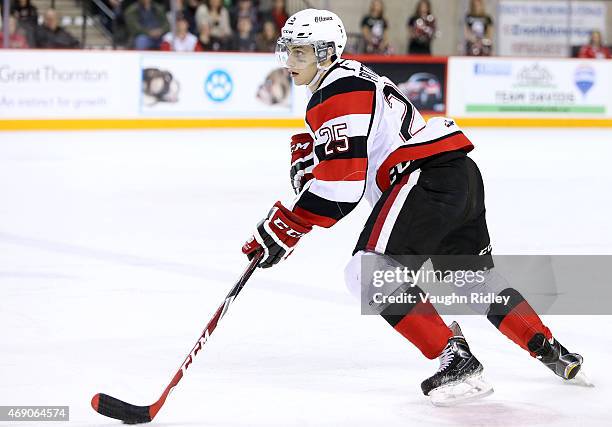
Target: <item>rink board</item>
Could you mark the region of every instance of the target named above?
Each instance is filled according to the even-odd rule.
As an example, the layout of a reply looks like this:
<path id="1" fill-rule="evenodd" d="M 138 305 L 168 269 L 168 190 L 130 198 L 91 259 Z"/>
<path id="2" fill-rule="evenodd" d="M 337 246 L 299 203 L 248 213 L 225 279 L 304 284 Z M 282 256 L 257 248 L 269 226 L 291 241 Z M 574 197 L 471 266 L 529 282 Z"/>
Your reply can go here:
<path id="1" fill-rule="evenodd" d="M 233 128 L 302 128 L 308 95 L 304 87 L 295 87 L 271 54 L 135 52 L 130 51 L 47 51 L 18 50 L 0 52 L 0 131 L 23 130 L 67 130 Z M 612 127 L 612 82 L 612 61 L 564 59 L 377 56 L 360 56 L 355 58 L 392 77 L 425 115 L 448 115 L 464 126 L 477 127 Z M 436 103 L 420 105 L 418 90 L 424 90 L 419 76 L 429 75 L 429 84 L 438 88 Z"/>

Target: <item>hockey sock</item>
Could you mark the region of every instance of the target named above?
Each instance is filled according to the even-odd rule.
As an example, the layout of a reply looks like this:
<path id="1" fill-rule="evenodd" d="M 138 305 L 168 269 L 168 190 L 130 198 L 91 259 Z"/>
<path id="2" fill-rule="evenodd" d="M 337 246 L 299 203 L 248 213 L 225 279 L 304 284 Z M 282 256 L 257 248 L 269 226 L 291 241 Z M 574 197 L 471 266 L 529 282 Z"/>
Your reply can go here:
<path id="1" fill-rule="evenodd" d="M 539 333 L 548 339 L 552 338 L 551 332 L 542 322 L 538 315 L 520 293 L 516 290 L 512 288 L 508 288 L 499 293 L 500 296 L 509 296 L 510 298 L 507 305 L 500 303 L 492 303 L 489 309 L 487 317 L 489 321 L 511 340 L 534 356 L 533 352 L 529 350 L 528 344 L 533 337 Z"/>
<path id="2" fill-rule="evenodd" d="M 449 338 L 453 336 L 452 332 L 439 315 L 433 305 L 429 302 L 423 302 L 421 298 L 423 292 L 418 286 L 414 286 L 405 291 L 405 293 L 412 296 L 411 302 L 399 303 L 392 304 L 383 311 L 381 315 L 393 328 L 417 347 L 427 358 L 432 359 L 438 357 L 447 344 Z"/>

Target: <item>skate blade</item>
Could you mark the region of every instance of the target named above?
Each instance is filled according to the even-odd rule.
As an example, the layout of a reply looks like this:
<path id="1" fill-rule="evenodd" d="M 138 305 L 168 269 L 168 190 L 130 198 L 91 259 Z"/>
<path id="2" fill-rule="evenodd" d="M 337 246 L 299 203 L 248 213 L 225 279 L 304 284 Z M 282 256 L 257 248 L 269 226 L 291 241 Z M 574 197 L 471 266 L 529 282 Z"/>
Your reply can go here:
<path id="1" fill-rule="evenodd" d="M 584 387 L 595 387 L 594 383 L 593 383 L 585 373 L 583 369 L 581 369 L 576 375 L 573 379 L 566 381 L 570 384 L 576 385 Z"/>
<path id="2" fill-rule="evenodd" d="M 494 392 L 493 387 L 482 379 L 482 374 L 478 374 L 468 378 L 464 381 L 453 384 L 446 385 L 433 390 L 429 394 L 430 402 L 435 406 L 444 407 L 467 403 L 476 400 L 486 397 Z"/>

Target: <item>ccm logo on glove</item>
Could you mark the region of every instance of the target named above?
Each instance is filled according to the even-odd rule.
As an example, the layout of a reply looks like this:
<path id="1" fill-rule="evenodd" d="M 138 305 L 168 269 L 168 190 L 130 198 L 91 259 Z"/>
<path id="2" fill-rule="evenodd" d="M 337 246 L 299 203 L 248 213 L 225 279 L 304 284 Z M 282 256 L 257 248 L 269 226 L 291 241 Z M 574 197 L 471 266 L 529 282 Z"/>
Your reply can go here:
<path id="1" fill-rule="evenodd" d="M 312 229 L 311 225 L 277 201 L 270 211 L 267 217 L 258 224 L 255 234 L 243 245 L 242 250 L 247 256 L 251 260 L 259 250 L 264 251 L 264 256 L 259 264 L 260 267 L 265 268 L 269 267 L 288 257 L 301 237 Z"/>
<path id="2" fill-rule="evenodd" d="M 279 218 L 274 221 L 274 225 L 275 225 L 281 230 L 287 230 L 286 233 L 288 236 L 300 239 L 303 235 L 304 234 L 292 229 Z"/>

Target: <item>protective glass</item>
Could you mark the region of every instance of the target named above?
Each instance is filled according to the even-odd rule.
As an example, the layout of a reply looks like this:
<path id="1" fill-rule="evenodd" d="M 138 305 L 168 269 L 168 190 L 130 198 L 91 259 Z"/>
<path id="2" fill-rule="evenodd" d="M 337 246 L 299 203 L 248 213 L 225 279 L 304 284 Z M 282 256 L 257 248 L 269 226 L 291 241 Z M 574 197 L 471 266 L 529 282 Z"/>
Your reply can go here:
<path id="1" fill-rule="evenodd" d="M 276 47 L 276 56 L 281 66 L 285 68 L 291 68 L 297 70 L 302 70 L 308 68 L 312 65 L 317 63 L 317 60 L 313 46 L 310 44 L 302 44 L 296 43 L 294 39 L 290 42 L 282 38 L 278 40 Z"/>

